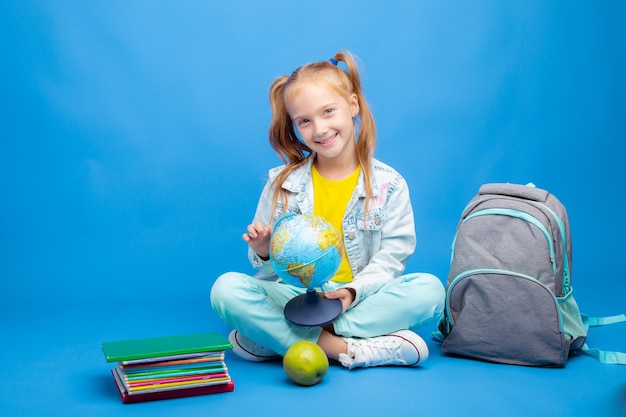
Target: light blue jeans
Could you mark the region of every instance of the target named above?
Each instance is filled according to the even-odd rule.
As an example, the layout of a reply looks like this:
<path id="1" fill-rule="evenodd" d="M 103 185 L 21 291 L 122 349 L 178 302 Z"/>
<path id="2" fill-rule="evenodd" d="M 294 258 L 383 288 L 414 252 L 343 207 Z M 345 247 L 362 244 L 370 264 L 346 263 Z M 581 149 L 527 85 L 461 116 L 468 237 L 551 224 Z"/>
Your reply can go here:
<path id="1" fill-rule="evenodd" d="M 218 278 L 211 289 L 211 302 L 213 309 L 228 326 L 239 331 L 249 339 L 279 354 L 283 355 L 291 345 L 301 340 L 306 340 L 316 343 L 322 331 L 321 327 L 308 327 L 295 325 L 285 319 L 283 311 L 286 303 L 296 296 L 305 293 L 305 289 L 274 281 L 266 281 L 240 273 L 228 272 Z M 335 332 L 345 337 L 356 337 L 363 338 L 384 335 L 405 329 L 415 330 L 438 320 L 443 312 L 445 292 L 441 281 L 433 275 L 422 273 L 411 273 L 394 279 L 386 283 L 379 291 L 365 299 L 339 316 L 333 323 Z M 340 288 L 343 284 L 329 281 L 322 290 L 326 292 Z"/>

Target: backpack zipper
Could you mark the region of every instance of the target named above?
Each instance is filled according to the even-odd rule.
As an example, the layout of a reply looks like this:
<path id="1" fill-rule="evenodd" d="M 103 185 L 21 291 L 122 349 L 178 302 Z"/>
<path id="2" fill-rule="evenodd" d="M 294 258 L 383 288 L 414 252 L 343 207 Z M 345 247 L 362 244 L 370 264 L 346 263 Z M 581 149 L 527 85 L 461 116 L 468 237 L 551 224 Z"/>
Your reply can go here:
<path id="1" fill-rule="evenodd" d="M 541 221 L 540 221 L 535 217 L 525 212 L 519 210 L 500 208 L 490 208 L 488 209 L 484 209 L 470 215 L 463 221 L 459 227 L 459 229 L 468 221 L 474 218 L 486 215 L 503 215 L 521 219 L 537 227 L 545 236 L 549 247 L 549 256 L 555 278 L 557 275 L 557 269 L 555 257 L 554 245 L 549 232 Z M 453 239 L 451 254 L 451 264 L 454 257 L 454 250 L 458 232 Z"/>
<path id="2" fill-rule="evenodd" d="M 562 285 L 563 298 L 566 298 L 572 292 L 571 279 L 571 275 L 569 259 L 567 248 L 567 236 L 565 226 L 563 221 L 558 214 L 547 205 L 540 202 L 527 200 L 527 203 L 536 207 L 542 211 L 547 211 L 555 220 L 560 232 L 563 249 L 563 259 L 564 257 L 563 268 Z M 466 220 L 469 212 L 482 203 L 493 199 L 496 197 L 486 197 L 469 203 L 463 211 L 461 225 Z M 454 250 L 454 242 L 453 240 L 452 250 Z M 498 196 L 504 198 L 505 196 Z"/>
<path id="3" fill-rule="evenodd" d="M 563 298 L 567 297 L 571 291 L 571 276 L 569 264 L 569 259 L 567 249 L 567 237 L 566 233 L 565 226 L 562 220 L 551 208 L 544 204 L 540 203 L 533 203 L 534 205 L 539 206 L 547 210 L 552 216 L 556 221 L 560 231 L 561 236 L 561 240 L 563 248 L 563 256 L 564 260 L 563 265 L 562 288 L 563 294 Z"/>
<path id="4" fill-rule="evenodd" d="M 546 291 L 554 301 L 555 310 L 556 310 L 559 322 L 559 329 L 562 334 L 564 330 L 562 315 L 559 306 L 558 300 L 551 290 L 537 279 L 528 275 L 512 271 L 497 269 L 476 269 L 465 271 L 455 277 L 455 279 L 451 282 L 447 291 L 446 292 L 445 307 L 446 333 L 449 334 L 454 324 L 450 308 L 450 296 L 455 286 L 463 279 L 470 275 L 485 274 L 501 274 L 508 275 L 528 280 L 536 283 L 546 290 Z"/>

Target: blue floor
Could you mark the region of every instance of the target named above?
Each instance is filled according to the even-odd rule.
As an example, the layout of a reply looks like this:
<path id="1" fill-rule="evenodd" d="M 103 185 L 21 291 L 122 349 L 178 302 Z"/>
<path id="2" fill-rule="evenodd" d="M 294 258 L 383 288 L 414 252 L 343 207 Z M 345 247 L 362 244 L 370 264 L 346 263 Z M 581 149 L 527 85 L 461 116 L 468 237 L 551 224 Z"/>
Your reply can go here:
<path id="1" fill-rule="evenodd" d="M 212 2 L 207 0 L 47 1 L 4 0 L 0 14 L 0 412 L 0 417 L 221 416 L 515 416 L 564 416 L 626 417 L 626 366 L 601 365 L 592 357 L 575 356 L 564 369 L 539 369 L 498 365 L 444 356 L 424 328 L 432 358 L 420 369 L 381 368 L 350 371 L 334 366 L 320 385 L 304 389 L 290 384 L 278 363 L 250 364 L 230 355 L 226 358 L 237 387 L 233 393 L 123 406 L 100 348 L 100 342 L 208 331 L 229 332 L 209 308 L 208 295 L 215 277 L 226 271 L 250 272 L 241 235 L 251 218 L 269 168 L 281 164 L 266 140 L 271 115 L 267 95 L 272 80 L 309 61 L 327 59 L 340 49 L 350 49 L 360 58 L 365 95 L 377 121 L 376 157 L 400 171 L 410 186 L 418 239 L 417 248 L 407 265 L 407 272 L 431 272 L 445 281 L 454 229 L 461 211 L 482 183 L 491 182 L 533 183 L 554 193 L 567 207 L 572 227 L 574 255 L 573 288 L 582 312 L 593 316 L 626 313 L 623 264 L 626 229 L 623 189 L 626 130 L 626 4 L 622 1 L 449 1 L 401 0 L 394 2 L 355 0 L 300 3 L 290 0 Z M 592 329 L 588 344 L 602 349 L 626 351 L 626 324 Z"/>
<path id="2" fill-rule="evenodd" d="M 0 346 L 0 374 L 3 388 L 0 392 L 1 416 L 167 416 L 248 415 L 271 416 L 296 415 L 302 417 L 317 416 L 321 413 L 349 413 L 372 416 L 564 416 L 617 417 L 626 415 L 626 366 L 603 365 L 587 355 L 572 357 L 564 369 L 543 369 L 492 364 L 442 355 L 439 345 L 427 338 L 432 355 L 422 368 L 374 368 L 349 371 L 335 364 L 320 384 L 312 387 L 295 386 L 285 375 L 280 361 L 260 364 L 246 362 L 229 353 L 226 360 L 236 385 L 235 392 L 137 404 L 122 404 L 109 371 L 112 365 L 105 362 L 99 342 L 130 338 L 212 331 L 227 335 L 228 331 L 208 310 L 206 304 L 190 297 L 189 302 L 176 303 L 165 309 L 154 305 L 127 305 L 73 306 L 55 311 L 14 311 L 11 319 L 2 323 L 3 340 Z M 626 325 L 616 325 L 611 327 L 593 329 L 588 342 L 599 347 L 615 349 L 626 346 Z"/>

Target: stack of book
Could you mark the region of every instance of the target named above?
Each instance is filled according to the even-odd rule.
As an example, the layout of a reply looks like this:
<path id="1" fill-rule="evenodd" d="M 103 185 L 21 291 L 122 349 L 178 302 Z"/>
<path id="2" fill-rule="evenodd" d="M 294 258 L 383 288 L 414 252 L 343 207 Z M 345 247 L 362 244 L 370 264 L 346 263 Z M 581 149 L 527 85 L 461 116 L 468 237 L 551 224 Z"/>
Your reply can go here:
<path id="1" fill-rule="evenodd" d="M 233 391 L 234 385 L 224 361 L 225 351 L 233 346 L 222 336 L 216 333 L 197 334 L 108 342 L 101 344 L 107 362 L 116 362 L 116 367 L 111 371 L 123 403 L 130 403 Z"/>

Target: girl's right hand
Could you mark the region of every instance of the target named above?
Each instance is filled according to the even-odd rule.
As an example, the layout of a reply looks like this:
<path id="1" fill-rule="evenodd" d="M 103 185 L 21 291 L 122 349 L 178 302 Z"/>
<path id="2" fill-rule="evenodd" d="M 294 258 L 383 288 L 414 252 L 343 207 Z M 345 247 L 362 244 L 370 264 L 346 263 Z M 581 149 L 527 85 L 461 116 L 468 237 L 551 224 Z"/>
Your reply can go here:
<path id="1" fill-rule="evenodd" d="M 248 225 L 246 234 L 245 232 L 242 237 L 248 244 L 253 251 L 262 258 L 269 258 L 269 245 L 271 236 L 272 226 L 270 225 L 263 225 L 260 221 L 256 221 L 252 224 Z"/>

